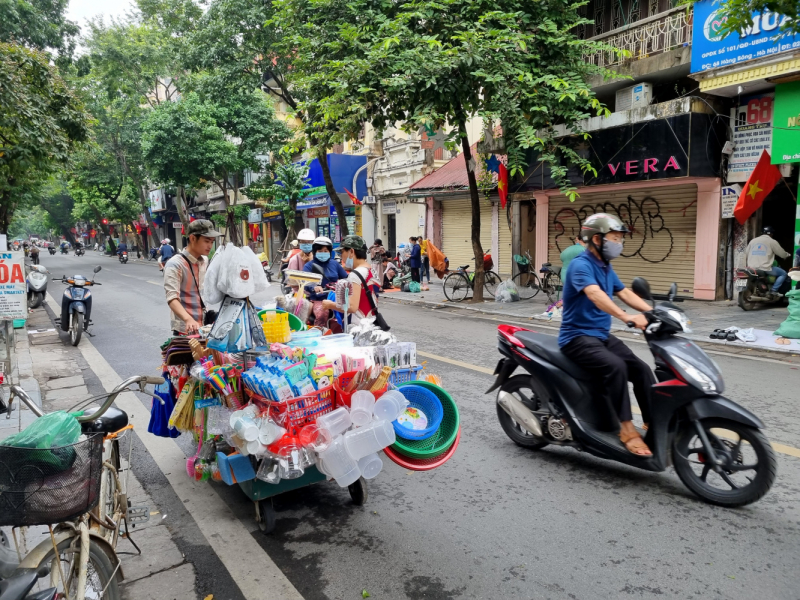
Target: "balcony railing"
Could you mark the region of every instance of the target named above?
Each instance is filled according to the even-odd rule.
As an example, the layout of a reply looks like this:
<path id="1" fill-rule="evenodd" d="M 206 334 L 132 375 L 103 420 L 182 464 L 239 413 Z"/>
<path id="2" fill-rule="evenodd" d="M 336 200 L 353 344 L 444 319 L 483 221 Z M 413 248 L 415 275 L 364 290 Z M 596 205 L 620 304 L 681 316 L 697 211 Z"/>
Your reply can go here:
<path id="1" fill-rule="evenodd" d="M 613 52 L 600 52 L 586 57 L 588 61 L 602 67 L 611 67 L 627 61 L 638 60 L 690 44 L 692 39 L 692 9 L 681 6 L 606 33 L 591 38 L 592 41 L 602 42 L 628 52 L 631 56 L 623 57 Z"/>

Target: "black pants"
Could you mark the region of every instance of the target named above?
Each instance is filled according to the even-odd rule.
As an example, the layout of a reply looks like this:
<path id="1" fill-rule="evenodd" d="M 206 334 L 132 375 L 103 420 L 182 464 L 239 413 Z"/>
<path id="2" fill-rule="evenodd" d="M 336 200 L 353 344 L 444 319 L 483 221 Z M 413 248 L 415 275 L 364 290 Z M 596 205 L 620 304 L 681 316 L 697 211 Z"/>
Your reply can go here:
<path id="1" fill-rule="evenodd" d="M 562 352 L 588 372 L 595 375 L 600 385 L 597 391 L 607 404 L 615 409 L 620 421 L 632 421 L 631 406 L 627 382 L 633 383 L 635 395 L 641 409 L 644 422 L 649 422 L 650 388 L 655 382 L 654 374 L 647 364 L 635 356 L 629 348 L 612 334 L 605 340 L 587 336 L 582 336 L 574 339 L 562 348 Z"/>
<path id="2" fill-rule="evenodd" d="M 422 264 L 421 275 L 423 279 L 427 277 L 428 283 L 430 283 L 430 261 L 427 255 L 422 258 Z"/>
<path id="3" fill-rule="evenodd" d="M 412 281 L 419 283 L 421 283 L 420 274 L 420 268 L 418 267 L 416 268 L 410 268 Z"/>

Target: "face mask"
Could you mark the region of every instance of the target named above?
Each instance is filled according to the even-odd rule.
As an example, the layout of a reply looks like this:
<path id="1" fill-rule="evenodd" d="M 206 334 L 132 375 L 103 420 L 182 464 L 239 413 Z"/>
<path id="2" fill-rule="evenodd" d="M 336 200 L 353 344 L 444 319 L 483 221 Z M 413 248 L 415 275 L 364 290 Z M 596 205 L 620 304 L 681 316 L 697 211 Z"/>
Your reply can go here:
<path id="1" fill-rule="evenodd" d="M 315 256 L 318 261 L 324 263 L 328 262 L 330 258 L 330 253 L 328 252 L 322 252 L 318 251 Z"/>
<path id="2" fill-rule="evenodd" d="M 301 251 L 307 254 L 311 252 L 312 250 L 312 244 L 300 244 L 299 248 L 300 246 Z"/>
<path id="3" fill-rule="evenodd" d="M 615 242 L 607 240 L 604 240 L 602 248 L 602 254 L 604 259 L 608 261 L 612 260 L 620 256 L 623 250 L 623 242 Z"/>
<path id="4" fill-rule="evenodd" d="M 346 268 L 351 270 L 353 269 L 354 261 L 353 256 L 346 258 L 345 263 Z"/>

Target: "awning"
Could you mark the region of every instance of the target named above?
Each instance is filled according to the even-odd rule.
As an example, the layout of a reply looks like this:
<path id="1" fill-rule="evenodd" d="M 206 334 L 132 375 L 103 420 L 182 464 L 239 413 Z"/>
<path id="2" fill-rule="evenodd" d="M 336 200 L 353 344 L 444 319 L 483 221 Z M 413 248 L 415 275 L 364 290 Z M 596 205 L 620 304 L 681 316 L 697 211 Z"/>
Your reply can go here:
<path id="1" fill-rule="evenodd" d="M 213 201 L 208 203 L 207 212 L 211 213 L 218 212 L 225 212 L 225 203 L 223 199 L 218 201 Z"/>

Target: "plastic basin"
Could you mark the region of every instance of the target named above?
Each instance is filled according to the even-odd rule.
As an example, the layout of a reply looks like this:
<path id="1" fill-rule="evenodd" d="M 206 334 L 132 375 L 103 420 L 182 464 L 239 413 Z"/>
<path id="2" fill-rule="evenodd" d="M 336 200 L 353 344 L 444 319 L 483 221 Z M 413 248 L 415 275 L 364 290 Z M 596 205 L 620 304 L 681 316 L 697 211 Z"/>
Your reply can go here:
<path id="1" fill-rule="evenodd" d="M 453 443 L 459 431 L 460 425 L 460 415 L 454 400 L 446 390 L 430 382 L 420 380 L 398 385 L 400 389 L 407 385 L 415 385 L 424 387 L 435 394 L 441 402 L 443 413 L 442 421 L 436 433 L 427 439 L 419 440 L 402 439 L 399 435 L 396 442 L 390 447 L 395 451 L 409 458 L 422 459 L 432 459 L 446 453 Z"/>

